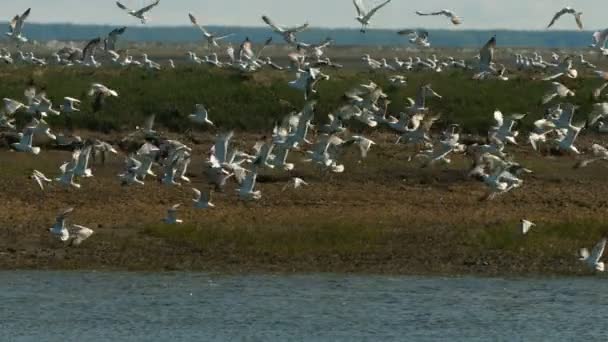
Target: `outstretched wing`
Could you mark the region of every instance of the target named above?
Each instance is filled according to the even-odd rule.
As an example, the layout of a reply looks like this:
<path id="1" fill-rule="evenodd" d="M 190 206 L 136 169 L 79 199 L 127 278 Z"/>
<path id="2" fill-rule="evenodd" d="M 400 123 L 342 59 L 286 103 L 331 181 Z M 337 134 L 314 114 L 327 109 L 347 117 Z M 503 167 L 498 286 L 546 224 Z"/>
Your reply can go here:
<path id="1" fill-rule="evenodd" d="M 198 21 L 194 15 L 190 13 L 189 12 L 189 17 L 191 22 L 193 25 L 201 30 L 205 36 L 210 36 L 209 32 L 202 26 L 198 23 Z"/>
<path id="2" fill-rule="evenodd" d="M 372 17 L 376 12 L 385 6 L 390 2 L 393 0 L 386 0 L 386 1 L 377 6 L 371 10 L 370 11 L 367 15 L 368 17 Z"/>
<path id="3" fill-rule="evenodd" d="M 143 14 L 149 11 L 160 3 L 160 0 L 156 0 L 155 2 L 137 11 L 137 14 Z"/>
<path id="4" fill-rule="evenodd" d="M 275 24 L 268 16 L 264 15 L 263 17 L 262 15 L 262 20 L 274 30 L 275 32 L 282 33 L 286 32 L 287 30 L 284 28 Z"/>
<path id="5" fill-rule="evenodd" d="M 353 3 L 356 9 L 358 16 L 364 16 L 365 14 L 365 10 L 361 2 L 361 0 L 353 0 Z"/>
<path id="6" fill-rule="evenodd" d="M 124 5 L 119 1 L 117 1 L 116 4 L 119 8 L 126 11 L 130 11 L 130 9 Z"/>
<path id="7" fill-rule="evenodd" d="M 82 60 L 84 61 L 91 56 L 94 56 L 96 50 L 98 46 L 101 42 L 101 38 L 98 37 L 88 42 L 83 51 L 83 55 Z"/>
<path id="8" fill-rule="evenodd" d="M 567 12 L 567 11 L 565 8 L 556 13 L 547 27 L 548 28 L 552 27 L 559 18 Z"/>
<path id="9" fill-rule="evenodd" d="M 485 70 L 490 67 L 491 64 L 494 60 L 494 50 L 496 46 L 496 36 L 493 36 L 482 48 L 480 51 L 480 67 Z"/>
<path id="10" fill-rule="evenodd" d="M 595 263 L 593 264 L 597 264 L 600 260 L 604 252 L 605 247 L 607 242 L 607 238 L 603 238 L 601 241 L 596 244 L 591 252 L 590 259 L 589 261 Z"/>

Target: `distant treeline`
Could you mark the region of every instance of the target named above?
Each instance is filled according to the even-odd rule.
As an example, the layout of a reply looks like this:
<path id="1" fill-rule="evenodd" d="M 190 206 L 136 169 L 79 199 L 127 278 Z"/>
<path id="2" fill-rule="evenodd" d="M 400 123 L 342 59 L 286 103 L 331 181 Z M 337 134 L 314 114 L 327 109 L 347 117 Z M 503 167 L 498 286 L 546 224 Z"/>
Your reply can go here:
<path id="1" fill-rule="evenodd" d="M 429 30 L 430 39 L 434 47 L 477 47 L 483 44 L 493 35 L 497 35 L 499 45 L 513 47 L 578 48 L 588 46 L 591 42 L 592 31 L 522 31 L 500 30 L 465 30 L 461 31 L 445 30 Z M 361 34 L 357 29 L 335 29 L 313 28 L 299 35 L 300 40 L 306 42 L 319 42 L 328 37 L 334 38 L 336 45 L 384 45 L 401 45 L 407 42 L 406 37 L 398 36 L 394 30 L 370 30 L 365 34 Z M 42 42 L 54 40 L 67 41 L 80 41 L 103 35 L 112 30 L 116 26 L 59 24 L 38 24 L 33 23 L 25 25 L 25 34 L 32 40 Z M 143 42 L 168 42 L 179 43 L 194 42 L 201 39 L 201 32 L 190 26 L 174 27 L 150 27 L 129 27 L 123 39 L 130 41 Z M 240 43 L 246 36 L 255 41 L 261 41 L 273 35 L 277 43 L 281 42 L 280 37 L 274 36 L 268 28 L 258 27 L 220 27 L 208 26 L 208 30 L 219 34 L 236 33 L 228 41 L 234 43 Z M 0 23 L 2 27 L 6 24 Z"/>

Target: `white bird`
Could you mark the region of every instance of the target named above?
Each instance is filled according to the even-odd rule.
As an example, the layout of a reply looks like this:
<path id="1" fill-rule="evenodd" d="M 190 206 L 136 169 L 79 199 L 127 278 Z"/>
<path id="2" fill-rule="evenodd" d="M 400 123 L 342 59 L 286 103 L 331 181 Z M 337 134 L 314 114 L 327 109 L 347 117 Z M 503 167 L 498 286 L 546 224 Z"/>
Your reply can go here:
<path id="1" fill-rule="evenodd" d="M 52 180 L 48 178 L 41 172 L 37 170 L 33 170 L 31 177 L 34 181 L 35 180 L 41 189 L 42 190 L 44 190 L 44 183 L 50 183 L 53 181 Z"/>
<path id="2" fill-rule="evenodd" d="M 570 7 L 565 7 L 556 13 L 547 27 L 548 28 L 552 27 L 557 20 L 562 16 L 566 14 L 572 14 L 574 17 L 577 25 L 580 30 L 584 29 L 583 28 L 583 25 L 581 17 L 583 13 L 582 12 L 578 12 L 574 9 Z"/>
<path id="3" fill-rule="evenodd" d="M 6 34 L 10 39 L 16 41 L 18 45 L 25 43 L 29 40 L 24 36 L 22 34 L 23 27 L 26 19 L 28 18 L 32 8 L 28 8 L 24 13 L 20 15 L 16 15 L 11 21 L 9 25 L 9 30 Z"/>
<path id="4" fill-rule="evenodd" d="M 48 230 L 63 242 L 68 241 L 70 237 L 69 231 L 67 227 L 65 222 L 66 218 L 69 214 L 73 212 L 74 208 L 69 208 L 62 212 L 56 217 L 56 221 L 54 225 Z"/>
<path id="5" fill-rule="evenodd" d="M 418 46 L 422 48 L 428 47 L 432 46 L 428 39 L 429 35 L 428 31 L 422 30 L 419 31 L 408 29 L 404 30 L 402 30 L 397 32 L 397 34 L 401 35 L 405 35 L 409 36 L 409 42 Z"/>
<path id="6" fill-rule="evenodd" d="M 41 150 L 40 147 L 32 147 L 32 143 L 34 132 L 34 128 L 30 127 L 26 127 L 23 133 L 21 133 L 21 138 L 20 142 L 11 144 L 11 145 L 16 151 L 23 152 L 28 152 L 38 156 Z"/>
<path id="7" fill-rule="evenodd" d="M 262 196 L 261 191 L 257 190 L 254 190 L 256 183 L 256 179 L 258 174 L 257 167 L 258 166 L 254 166 L 254 169 L 247 174 L 242 184 L 239 189 L 235 189 L 238 193 L 240 199 L 246 201 L 255 200 L 259 200 Z"/>
<path id="8" fill-rule="evenodd" d="M 604 262 L 600 261 L 606 246 L 607 240 L 608 239 L 604 238 L 598 242 L 594 247 L 590 254 L 586 248 L 579 249 L 579 256 L 580 254 L 579 260 L 583 261 L 588 267 L 592 269 L 600 272 L 604 272 L 605 268 Z"/>
<path id="9" fill-rule="evenodd" d="M 75 112 L 79 112 L 80 110 L 79 105 L 80 107 L 81 102 L 80 100 L 70 97 L 64 97 L 64 101 L 62 105 L 60 105 L 60 108 L 61 112 L 68 113 Z"/>
<path id="10" fill-rule="evenodd" d="M 608 149 L 598 144 L 593 144 L 592 147 L 592 151 L 593 157 L 591 158 L 582 160 L 575 165 L 575 168 L 583 168 L 594 162 L 603 160 L 604 161 L 608 161 Z"/>
<path id="11" fill-rule="evenodd" d="M 104 84 L 97 83 L 93 83 L 90 88 L 88 92 L 88 95 L 92 97 L 95 96 L 100 95 L 108 97 L 118 97 L 118 92 L 103 85 Z"/>
<path id="12" fill-rule="evenodd" d="M 167 210 L 167 217 L 163 219 L 164 222 L 168 224 L 179 224 L 183 223 L 183 220 L 177 218 L 177 214 L 178 210 L 181 205 L 182 204 L 176 204 Z"/>
<path id="13" fill-rule="evenodd" d="M 200 104 L 195 104 L 196 109 L 195 113 L 189 115 L 188 118 L 195 123 L 200 124 L 207 124 L 213 126 L 214 126 L 214 124 L 210 119 L 209 121 L 208 111 L 204 105 Z"/>
<path id="14" fill-rule="evenodd" d="M 75 183 L 74 178 L 74 171 L 78 162 L 80 154 L 80 150 L 77 150 L 72 153 L 72 156 L 70 162 L 65 163 L 60 166 L 60 169 L 62 173 L 60 177 L 56 178 L 55 181 L 65 186 L 70 186 L 79 189 L 82 185 Z"/>
<path id="15" fill-rule="evenodd" d="M 572 91 L 562 84 L 558 82 L 551 82 L 551 89 L 543 96 L 542 101 L 543 105 L 548 103 L 556 97 L 562 97 L 575 96 L 575 92 Z"/>
<path id="16" fill-rule="evenodd" d="M 160 3 L 160 0 L 156 0 L 156 1 L 149 5 L 138 10 L 132 10 L 130 9 L 124 5 L 119 1 L 116 2 L 117 6 L 121 9 L 127 11 L 128 14 L 141 20 L 141 23 L 144 24 L 150 19 L 146 16 L 147 11 L 148 12 Z"/>
<path id="17" fill-rule="evenodd" d="M 73 246 L 77 246 L 90 237 L 95 232 L 91 229 L 80 225 L 73 224 L 71 227 L 70 231 L 71 245 Z"/>
<path id="18" fill-rule="evenodd" d="M 199 190 L 195 188 L 192 188 L 193 191 L 195 195 L 195 198 L 193 199 L 194 205 L 196 208 L 203 209 L 212 208 L 216 206 L 211 202 L 212 198 L 212 194 L 211 190 L 208 190 L 203 193 Z"/>
<path id="19" fill-rule="evenodd" d="M 297 43 L 297 39 L 296 34 L 305 31 L 309 26 L 308 22 L 300 26 L 292 27 L 284 27 L 276 24 L 266 15 L 262 16 L 262 20 L 273 29 L 273 31 L 281 35 L 285 41 L 289 44 L 293 44 Z"/>
<path id="20" fill-rule="evenodd" d="M 451 10 L 443 9 L 437 12 L 423 13 L 425 12 L 416 11 L 416 14 L 420 16 L 433 16 L 442 15 L 450 19 L 450 20 L 454 25 L 458 25 L 462 24 L 462 18 L 454 14 Z"/>
<path id="21" fill-rule="evenodd" d="M 596 31 L 592 36 L 593 43 L 589 46 L 597 49 L 604 55 L 608 55 L 608 49 L 606 49 L 606 43 L 608 40 L 608 29 L 605 29 L 601 31 Z"/>
<path id="22" fill-rule="evenodd" d="M 191 13 L 189 13 L 189 17 L 192 24 L 196 27 L 200 29 L 203 35 L 207 42 L 208 46 L 213 47 L 219 47 L 218 41 L 223 40 L 229 37 L 234 35 L 233 33 L 221 36 L 217 36 L 216 34 L 208 32 L 203 26 L 199 24 L 195 16 Z"/>
<path id="23" fill-rule="evenodd" d="M 532 227 L 536 226 L 536 224 L 532 222 L 525 219 L 522 219 L 521 222 L 521 226 L 522 232 L 524 235 L 527 234 Z"/>
<path id="24" fill-rule="evenodd" d="M 289 182 L 283 187 L 282 191 L 284 191 L 288 189 L 288 188 L 297 189 L 303 186 L 309 186 L 309 184 L 302 179 L 297 177 L 294 177 L 289 180 Z"/>
<path id="25" fill-rule="evenodd" d="M 362 26 L 360 32 L 365 33 L 367 28 L 370 24 L 371 18 L 382 8 L 392 1 L 391 0 L 387 0 L 368 11 L 365 8 L 362 0 L 353 0 L 353 3 L 356 9 L 357 13 L 357 17 L 355 18 Z"/>

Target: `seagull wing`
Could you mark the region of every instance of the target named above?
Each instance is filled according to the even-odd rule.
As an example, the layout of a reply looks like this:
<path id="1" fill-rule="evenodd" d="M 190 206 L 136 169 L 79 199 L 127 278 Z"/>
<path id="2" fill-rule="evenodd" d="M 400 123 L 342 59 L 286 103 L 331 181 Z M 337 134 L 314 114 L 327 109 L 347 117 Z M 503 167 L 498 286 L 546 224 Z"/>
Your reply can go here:
<path id="1" fill-rule="evenodd" d="M 567 13 L 567 9 L 565 8 L 556 13 L 547 27 L 548 28 L 552 27 L 559 18 L 566 13 Z"/>
<path id="2" fill-rule="evenodd" d="M 577 25 L 581 31 L 583 29 L 583 25 L 581 15 L 580 13 L 577 13 L 573 16 L 575 16 L 575 18 Z"/>
<path id="3" fill-rule="evenodd" d="M 155 2 L 137 11 L 136 14 L 142 15 L 143 14 L 149 11 L 160 3 L 160 0 L 156 0 Z"/>
<path id="4" fill-rule="evenodd" d="M 268 16 L 264 15 L 263 17 L 262 15 L 262 20 L 268 25 L 276 32 L 279 33 L 283 33 L 287 31 L 286 29 L 282 27 L 275 24 Z"/>
<path id="5" fill-rule="evenodd" d="M 606 247 L 607 240 L 608 239 L 604 238 L 602 240 L 595 245 L 591 252 L 591 254 L 589 257 L 589 262 L 595 264 L 597 264 L 600 260 L 604 252 L 605 247 Z"/>
<path id="6" fill-rule="evenodd" d="M 97 48 L 98 46 L 101 42 L 101 39 L 102 38 L 98 37 L 88 42 L 83 51 L 83 55 L 82 60 L 84 61 L 92 56 L 94 56 Z"/>
<path id="7" fill-rule="evenodd" d="M 365 16 L 371 18 L 376 12 L 385 6 L 390 2 L 393 0 L 386 0 L 386 1 L 377 6 L 371 10 L 370 9 L 369 13 Z"/>
<path id="8" fill-rule="evenodd" d="M 191 22 L 195 27 L 199 28 L 206 37 L 212 36 L 211 35 L 204 27 L 199 24 L 197 19 L 196 18 L 193 14 L 189 13 L 189 17 Z"/>
<path id="9" fill-rule="evenodd" d="M 194 201 L 197 202 L 201 200 L 201 191 L 195 188 L 192 188 L 193 191 L 195 195 Z"/>
<path id="10" fill-rule="evenodd" d="M 365 10 L 362 3 L 361 4 L 361 0 L 353 0 L 353 3 L 356 9 L 358 16 L 364 16 L 365 14 Z"/>
<path id="11" fill-rule="evenodd" d="M 496 36 L 493 36 L 482 48 L 480 51 L 480 67 L 482 67 L 485 71 L 489 68 L 491 64 L 494 60 L 494 50 L 496 46 Z"/>
<path id="12" fill-rule="evenodd" d="M 119 8 L 126 11 L 130 11 L 130 9 L 124 5 L 119 1 L 117 1 L 116 4 Z"/>

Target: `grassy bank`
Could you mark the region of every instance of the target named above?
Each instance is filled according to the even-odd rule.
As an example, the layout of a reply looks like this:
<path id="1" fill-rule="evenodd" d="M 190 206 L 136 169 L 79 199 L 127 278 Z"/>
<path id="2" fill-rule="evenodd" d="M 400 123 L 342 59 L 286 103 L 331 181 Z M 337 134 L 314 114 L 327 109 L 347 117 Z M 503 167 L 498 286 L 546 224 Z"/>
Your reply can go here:
<path id="1" fill-rule="evenodd" d="M 0 95 L 22 100 L 25 87 L 30 83 L 46 89 L 50 98 L 58 104 L 65 95 L 83 100 L 83 112 L 51 119 L 53 127 L 70 127 L 108 132 L 129 130 L 141 125 L 147 116 L 155 114 L 157 123 L 165 130 L 180 132 L 191 126 L 187 118 L 196 103 L 204 103 L 209 109 L 211 117 L 220 129 L 236 129 L 260 132 L 268 131 L 276 120 L 293 110 L 299 110 L 304 102 L 302 93 L 287 87 L 287 82 L 295 77 L 293 73 L 273 71 L 244 75 L 235 71 L 186 67 L 155 73 L 139 70 L 60 68 L 31 68 L 7 66 L 0 69 L 3 81 L 0 85 Z M 371 80 L 381 85 L 389 95 L 392 101 L 390 112 L 396 115 L 404 108 L 406 97 L 415 97 L 418 86 L 431 82 L 435 90 L 444 96 L 444 100 L 432 100 L 431 109 L 443 115 L 443 124 L 460 123 L 466 131 L 477 133 L 485 132 L 492 121 L 492 113 L 497 107 L 506 113 L 530 113 L 523 123 L 528 127 L 545 112 L 539 101 L 548 86 L 547 82 L 518 79 L 509 82 L 493 81 L 478 82 L 471 79 L 471 74 L 458 71 L 443 73 L 408 73 L 409 86 L 402 88 L 389 86 L 386 72 L 345 71 L 328 71 L 332 80 L 320 84 L 316 122 L 324 122 L 327 114 L 343 105 L 343 93 L 357 84 Z M 589 78 L 580 78 L 575 80 L 567 80 L 565 84 L 577 92 L 577 96 L 569 100 L 580 106 L 578 119 L 584 120 L 591 107 L 591 90 L 602 81 Z M 92 113 L 91 99 L 85 95 L 91 82 L 99 82 L 117 90 L 121 96 L 116 99 L 110 99 L 100 111 Z"/>

